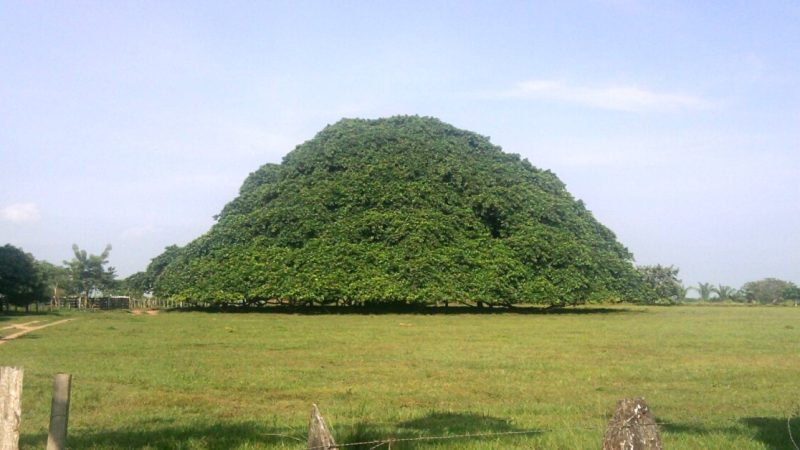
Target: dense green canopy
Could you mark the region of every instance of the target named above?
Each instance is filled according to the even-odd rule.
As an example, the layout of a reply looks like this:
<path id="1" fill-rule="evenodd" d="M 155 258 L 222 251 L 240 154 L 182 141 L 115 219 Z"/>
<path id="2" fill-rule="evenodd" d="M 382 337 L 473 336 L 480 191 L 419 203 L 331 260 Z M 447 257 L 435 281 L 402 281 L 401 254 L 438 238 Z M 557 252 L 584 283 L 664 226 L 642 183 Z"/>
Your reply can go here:
<path id="1" fill-rule="evenodd" d="M 0 246 L 0 310 L 7 305 L 26 306 L 34 302 L 43 291 L 42 283 L 36 268 L 36 262 L 33 256 L 10 244 Z"/>
<path id="2" fill-rule="evenodd" d="M 265 164 L 245 180 L 238 197 L 225 206 L 210 231 L 178 251 L 172 247 L 166 267 L 161 263 L 154 275 L 156 292 L 188 300 L 223 303 L 281 301 L 295 304 L 436 303 L 448 302 L 500 304 L 566 304 L 628 297 L 641 286 L 629 252 L 617 240 L 612 232 L 596 221 L 581 201 L 576 201 L 552 172 L 538 169 L 516 155 L 504 153 L 484 136 L 452 127 L 436 119 L 404 116 L 375 120 L 345 119 L 325 129 L 284 157 L 282 164 Z"/>

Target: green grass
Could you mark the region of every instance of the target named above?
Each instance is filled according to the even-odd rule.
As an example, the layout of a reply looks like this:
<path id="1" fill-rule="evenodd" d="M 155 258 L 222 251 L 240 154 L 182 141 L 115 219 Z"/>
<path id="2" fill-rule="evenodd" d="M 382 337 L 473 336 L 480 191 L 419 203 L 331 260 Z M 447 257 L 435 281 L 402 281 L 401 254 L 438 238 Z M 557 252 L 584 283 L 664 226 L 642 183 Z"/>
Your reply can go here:
<path id="1" fill-rule="evenodd" d="M 661 426 L 666 449 L 792 449 L 785 421 L 800 405 L 800 308 L 740 307 L 630 307 L 582 308 L 569 313 L 439 314 L 314 314 L 169 312 L 150 317 L 122 313 L 74 313 L 75 321 L 41 330 L 0 346 L 0 365 L 24 366 L 22 448 L 45 448 L 52 378 L 57 371 L 74 374 L 69 437 L 71 449 L 224 449 L 305 448 L 287 435 L 304 441 L 311 402 L 317 403 L 340 444 L 375 439 L 539 430 L 532 434 L 394 444 L 391 448 L 450 449 L 527 449 L 598 448 L 616 400 L 626 396 L 645 396 Z M 68 315 L 0 316 L 0 327 L 32 320 L 54 320 Z M 799 417 L 792 422 L 794 435 L 800 436 Z"/>

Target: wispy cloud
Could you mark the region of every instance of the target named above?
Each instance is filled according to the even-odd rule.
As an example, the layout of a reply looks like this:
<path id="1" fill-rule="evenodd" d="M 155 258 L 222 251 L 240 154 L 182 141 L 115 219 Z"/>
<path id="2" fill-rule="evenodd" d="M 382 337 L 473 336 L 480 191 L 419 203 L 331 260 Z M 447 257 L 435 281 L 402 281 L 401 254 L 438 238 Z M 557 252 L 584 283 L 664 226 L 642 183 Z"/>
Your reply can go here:
<path id="1" fill-rule="evenodd" d="M 695 110 L 712 108 L 712 102 L 701 97 L 679 93 L 666 93 L 658 92 L 632 85 L 618 85 L 601 87 L 577 86 L 571 85 L 561 81 L 536 79 L 518 83 L 514 88 L 495 96 L 502 98 L 509 98 L 556 101 L 571 103 L 594 108 L 630 112 Z"/>
<path id="2" fill-rule="evenodd" d="M 10 222 L 17 223 L 29 223 L 38 221 L 41 217 L 38 207 L 35 203 L 19 203 L 15 204 L 12 204 L 4 208 L 0 209 L 0 219 Z"/>

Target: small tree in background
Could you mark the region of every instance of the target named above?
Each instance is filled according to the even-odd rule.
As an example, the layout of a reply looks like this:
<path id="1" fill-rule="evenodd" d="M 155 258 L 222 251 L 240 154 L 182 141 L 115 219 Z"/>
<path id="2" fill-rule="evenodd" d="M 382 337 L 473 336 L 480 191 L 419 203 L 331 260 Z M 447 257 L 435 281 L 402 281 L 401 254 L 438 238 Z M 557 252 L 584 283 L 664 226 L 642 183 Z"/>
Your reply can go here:
<path id="1" fill-rule="evenodd" d="M 73 244 L 74 259 L 64 262 L 68 269 L 70 274 L 71 281 L 75 290 L 79 293 L 80 299 L 88 304 L 90 293 L 94 291 L 101 291 L 109 288 L 113 286 L 115 275 L 115 269 L 112 267 L 105 269 L 111 249 L 111 244 L 107 245 L 104 250 L 100 255 L 90 255 L 84 250 L 80 250 L 76 244 Z"/>
<path id="2" fill-rule="evenodd" d="M 706 302 L 710 300 L 713 292 L 714 286 L 710 283 L 699 283 L 696 289 L 701 300 Z"/>
<path id="3" fill-rule="evenodd" d="M 693 287 L 689 286 L 685 286 L 681 285 L 679 290 L 677 292 L 677 296 L 676 300 L 680 303 L 686 301 L 689 292 L 694 289 Z"/>
<path id="4" fill-rule="evenodd" d="M 791 300 L 794 302 L 794 306 L 798 306 L 798 302 L 800 302 L 800 287 L 790 282 L 790 285 L 785 288 L 783 293 L 783 297 L 787 300 Z"/>
<path id="5" fill-rule="evenodd" d="M 51 305 L 57 306 L 60 302 L 60 298 L 64 296 L 69 288 L 71 279 L 69 270 L 64 267 L 57 266 L 46 261 L 36 261 L 35 263 L 38 274 L 42 284 L 43 291 L 41 297 L 51 299 Z"/>
<path id="6" fill-rule="evenodd" d="M 669 303 L 676 302 L 685 297 L 686 291 L 678 277 L 679 269 L 672 266 L 653 265 L 655 266 L 640 266 L 637 268 L 649 289 L 648 290 L 646 301 L 649 303 Z"/>
<path id="7" fill-rule="evenodd" d="M 721 301 L 730 300 L 735 300 L 739 292 L 734 288 L 730 286 L 722 285 L 721 284 L 716 287 L 711 289 L 712 292 L 717 295 L 717 300 Z"/>
<path id="8" fill-rule="evenodd" d="M 750 303 L 773 304 L 778 303 L 789 298 L 785 296 L 786 293 L 793 294 L 792 288 L 794 284 L 790 282 L 774 278 L 767 278 L 757 281 L 749 282 L 744 285 L 741 290 L 745 299 Z"/>

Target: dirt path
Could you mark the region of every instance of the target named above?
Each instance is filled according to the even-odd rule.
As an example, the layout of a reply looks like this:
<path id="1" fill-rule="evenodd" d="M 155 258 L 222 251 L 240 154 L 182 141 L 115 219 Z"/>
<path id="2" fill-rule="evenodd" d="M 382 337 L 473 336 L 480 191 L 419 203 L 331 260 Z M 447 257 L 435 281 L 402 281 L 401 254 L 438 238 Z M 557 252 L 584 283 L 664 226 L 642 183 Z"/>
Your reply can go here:
<path id="1" fill-rule="evenodd" d="M 2 330 L 10 329 L 14 328 L 15 329 L 21 330 L 17 332 L 4 337 L 0 338 L 0 345 L 24 335 L 34 331 L 38 330 L 52 326 L 68 322 L 75 319 L 66 319 L 58 321 L 49 323 L 43 325 L 35 326 L 30 326 L 41 321 L 34 321 L 21 324 L 12 325 L 4 328 Z"/>
<path id="2" fill-rule="evenodd" d="M 27 323 L 16 324 L 4 327 L 5 328 L 0 328 L 0 331 L 8 329 L 17 328 L 21 328 L 28 327 L 32 324 L 34 324 L 40 322 L 39 320 L 35 320 L 37 321 L 25 322 Z"/>
<path id="3" fill-rule="evenodd" d="M 156 309 L 134 309 L 130 311 L 133 315 L 144 315 L 142 314 L 151 315 L 155 315 L 159 314 L 160 310 Z"/>

